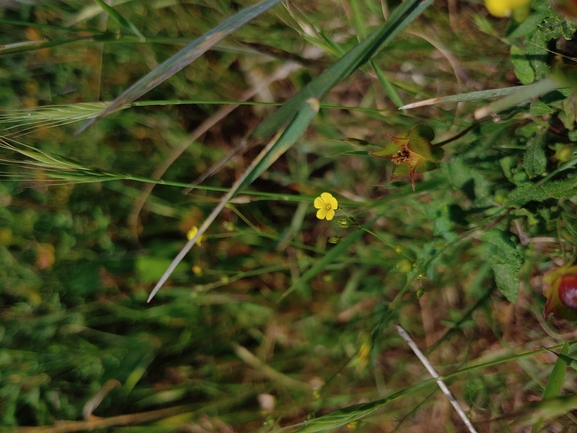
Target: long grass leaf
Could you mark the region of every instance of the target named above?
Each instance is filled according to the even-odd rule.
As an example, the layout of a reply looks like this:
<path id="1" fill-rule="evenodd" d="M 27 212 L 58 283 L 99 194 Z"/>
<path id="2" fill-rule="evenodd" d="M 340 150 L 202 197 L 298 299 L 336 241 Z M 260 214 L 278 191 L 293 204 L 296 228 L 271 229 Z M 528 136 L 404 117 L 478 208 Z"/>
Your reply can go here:
<path id="1" fill-rule="evenodd" d="M 514 87 L 509 87 L 497 89 L 492 89 L 459 94 L 433 98 L 411 103 L 399 107 L 399 110 L 403 110 L 445 103 L 454 103 L 475 101 L 510 95 L 521 90 L 524 86 L 512 86 Z"/>
<path id="2" fill-rule="evenodd" d="M 565 378 L 566 369 L 568 364 L 566 360 L 560 357 L 559 357 L 556 362 L 552 370 L 548 380 L 547 384 L 543 393 L 543 399 L 552 398 L 560 395 L 562 386 Z M 566 342 L 562 349 L 561 354 L 567 356 L 569 348 L 569 344 Z"/>
<path id="3" fill-rule="evenodd" d="M 559 82 L 554 76 L 550 76 L 538 82 L 525 86 L 520 87 L 518 91 L 476 110 L 474 114 L 475 119 L 481 119 L 488 116 L 510 108 L 527 101 L 532 98 L 537 97 L 554 90 L 565 87 L 564 83 Z"/>
<path id="4" fill-rule="evenodd" d="M 282 300 L 295 290 L 304 284 L 323 270 L 328 265 L 334 261 L 338 257 L 346 252 L 349 246 L 356 242 L 365 232 L 361 230 L 357 230 L 349 235 L 332 248 L 321 258 L 294 283 L 285 292 L 280 299 Z"/>
<path id="5" fill-rule="evenodd" d="M 261 152 L 248 168 L 243 175 L 232 187 L 200 227 L 196 235 L 187 242 L 162 276 L 150 294 L 147 301 L 150 302 L 178 265 L 190 250 L 198 238 L 203 235 L 229 201 L 267 169 L 271 164 L 295 143 L 298 139 L 306 130 L 318 112 L 319 108 L 319 104 L 318 100 L 312 100 L 307 101 L 290 124 L 277 140 L 272 140 Z"/>
<path id="6" fill-rule="evenodd" d="M 76 132 L 80 133 L 100 119 L 128 103 L 133 101 L 146 93 L 184 68 L 226 37 L 248 22 L 282 1 L 283 0 L 266 0 L 258 4 L 244 9 L 220 24 L 210 31 L 198 38 L 139 80 L 125 91 L 95 118 L 88 122 Z"/>
<path id="7" fill-rule="evenodd" d="M 560 357 L 558 357 L 552 370 L 544 390 L 542 400 L 543 401 L 561 396 L 561 390 L 564 382 L 568 364 L 567 361 Z M 544 421 L 543 417 L 534 424 L 531 432 L 536 432 L 540 431 Z M 567 356 L 569 349 L 569 344 L 565 343 L 561 351 L 561 354 Z"/>
<path id="8" fill-rule="evenodd" d="M 313 97 L 321 100 L 334 86 L 347 77 L 367 61 L 381 48 L 389 42 L 431 4 L 434 0 L 407 0 L 397 7 L 389 19 L 363 41 L 342 57 L 323 73 L 307 85 L 256 129 L 253 134 L 258 137 L 265 137 L 271 135 L 294 117 L 304 100 Z"/>
<path id="9" fill-rule="evenodd" d="M 143 42 L 146 38 L 145 37 L 131 21 L 130 21 L 113 8 L 107 4 L 102 0 L 94 0 L 109 16 L 123 27 L 138 36 Z"/>

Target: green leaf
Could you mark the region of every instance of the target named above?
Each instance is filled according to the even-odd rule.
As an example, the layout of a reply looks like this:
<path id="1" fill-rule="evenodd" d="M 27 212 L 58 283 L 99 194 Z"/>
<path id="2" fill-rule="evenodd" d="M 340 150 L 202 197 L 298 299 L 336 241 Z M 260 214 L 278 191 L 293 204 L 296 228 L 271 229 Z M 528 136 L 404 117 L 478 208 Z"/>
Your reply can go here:
<path id="1" fill-rule="evenodd" d="M 495 275 L 496 284 L 507 300 L 513 303 L 515 302 L 518 294 L 520 281 L 519 282 L 518 274 L 519 268 L 515 266 L 506 264 L 493 264 L 492 262 L 491 266 Z"/>
<path id="2" fill-rule="evenodd" d="M 545 115 L 553 113 L 553 109 L 543 102 L 539 100 L 536 100 L 531 104 L 530 109 L 530 114 L 533 116 L 538 116 Z"/>
<path id="3" fill-rule="evenodd" d="M 135 83 L 113 101 L 97 116 L 89 121 L 77 130 L 77 134 L 83 131 L 100 119 L 142 96 L 184 68 L 225 38 L 248 22 L 282 1 L 283 0 L 266 0 L 253 6 L 244 9 L 226 20 L 202 36 L 196 39 Z M 295 109 L 295 113 L 299 109 L 306 98 L 303 98 Z"/>
<path id="4" fill-rule="evenodd" d="M 555 397 L 560 395 L 561 393 L 562 386 L 564 382 L 567 367 L 569 363 L 563 358 L 559 356 L 552 370 L 550 375 L 542 397 L 543 400 Z M 567 356 L 569 348 L 569 344 L 565 343 L 561 351 L 561 355 Z"/>
<path id="5" fill-rule="evenodd" d="M 534 71 L 530 61 L 528 60 L 525 52 L 520 48 L 516 46 L 512 46 L 510 52 L 511 50 L 511 58 L 514 68 L 515 73 L 518 79 L 525 85 L 533 83 L 535 80 L 535 71 Z"/>
<path id="6" fill-rule="evenodd" d="M 508 264 L 520 268 L 522 263 L 521 257 L 515 246 L 507 236 L 513 236 L 497 229 L 491 229 L 482 234 L 481 238 L 484 243 L 483 246 L 488 254 L 491 262 L 499 264 Z"/>
<path id="7" fill-rule="evenodd" d="M 548 182 L 543 185 L 535 184 L 526 184 L 518 187 L 511 192 L 507 198 L 504 206 L 509 206 L 520 207 L 531 201 L 541 202 L 548 199 L 565 199 L 570 198 L 577 194 L 577 176 L 565 180 Z"/>
<path id="8" fill-rule="evenodd" d="M 515 246 L 508 238 L 505 232 L 495 229 L 485 232 L 482 236 L 484 253 L 494 272 L 497 285 L 505 297 L 511 302 L 515 302 L 519 288 L 519 283 L 518 272 L 523 262 L 522 258 Z"/>
<path id="9" fill-rule="evenodd" d="M 117 11 L 107 4 L 102 0 L 94 0 L 112 19 L 118 23 L 123 27 L 138 36 L 142 42 L 146 40 L 145 36 L 143 35 L 133 23 L 124 17 Z"/>
<path id="10" fill-rule="evenodd" d="M 296 112 L 305 100 L 312 97 L 322 99 L 334 86 L 347 77 L 369 60 L 381 48 L 387 44 L 401 31 L 427 8 L 434 0 L 407 0 L 397 7 L 388 20 L 362 42 L 353 48 L 319 76 L 308 84 L 264 122 L 260 124 L 252 134 L 257 137 L 265 137 L 272 134 L 293 118 Z"/>
<path id="11" fill-rule="evenodd" d="M 523 161 L 524 168 L 530 179 L 540 175 L 546 170 L 547 160 L 544 148 L 546 143 L 545 140 L 546 131 L 544 129 L 529 140 L 527 149 L 524 156 L 524 163 Z"/>

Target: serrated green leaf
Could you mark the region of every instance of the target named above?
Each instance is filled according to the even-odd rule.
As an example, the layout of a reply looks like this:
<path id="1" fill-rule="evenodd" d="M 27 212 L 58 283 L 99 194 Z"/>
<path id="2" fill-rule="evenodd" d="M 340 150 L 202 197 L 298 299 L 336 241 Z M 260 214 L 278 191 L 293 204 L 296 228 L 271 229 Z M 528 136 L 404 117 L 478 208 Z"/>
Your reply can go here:
<path id="1" fill-rule="evenodd" d="M 518 294 L 520 282 L 519 281 L 518 274 L 519 268 L 506 264 L 492 264 L 491 266 L 495 275 L 495 279 L 497 286 L 509 302 L 514 303 L 516 300 Z"/>
<path id="2" fill-rule="evenodd" d="M 539 100 L 536 100 L 531 104 L 530 109 L 530 114 L 533 116 L 538 116 L 550 114 L 553 112 L 553 109 L 543 102 Z"/>
<path id="3" fill-rule="evenodd" d="M 510 51 L 512 63 L 513 63 L 515 73 L 518 79 L 525 85 L 533 83 L 535 80 L 535 71 L 534 71 L 530 61 L 528 59 L 525 52 L 520 48 L 516 46 L 512 46 Z"/>
<path id="4" fill-rule="evenodd" d="M 496 284 L 506 298 L 511 302 L 515 302 L 519 288 L 519 283 L 518 272 L 522 264 L 522 259 L 514 244 L 510 241 L 505 233 L 497 229 L 493 229 L 486 232 L 482 235 L 484 253 L 494 272 Z"/>
<path id="5" fill-rule="evenodd" d="M 526 57 L 530 63 L 535 75 L 535 79 L 539 80 L 544 78 L 551 71 L 547 62 L 549 52 L 546 47 L 547 42 L 543 40 L 536 35 L 535 37 L 529 39 L 529 43 L 526 49 Z"/>
<path id="6" fill-rule="evenodd" d="M 509 195 L 505 204 L 505 206 L 510 206 L 519 207 L 531 201 L 541 202 L 548 199 L 563 199 L 570 198 L 577 194 L 577 176 L 566 180 L 548 182 L 543 185 L 535 184 L 526 184 L 516 188 Z"/>
<path id="7" fill-rule="evenodd" d="M 519 269 L 522 263 L 522 259 L 513 242 L 509 239 L 510 233 L 508 234 L 500 230 L 495 229 L 491 229 L 482 234 L 481 238 L 484 243 L 484 247 L 490 262 L 500 264 L 506 264 L 511 265 Z"/>
<path id="8" fill-rule="evenodd" d="M 547 160 L 544 148 L 546 143 L 545 138 L 546 131 L 542 131 L 530 139 L 524 157 L 524 163 L 523 161 L 524 168 L 530 179 L 540 175 L 546 170 Z"/>

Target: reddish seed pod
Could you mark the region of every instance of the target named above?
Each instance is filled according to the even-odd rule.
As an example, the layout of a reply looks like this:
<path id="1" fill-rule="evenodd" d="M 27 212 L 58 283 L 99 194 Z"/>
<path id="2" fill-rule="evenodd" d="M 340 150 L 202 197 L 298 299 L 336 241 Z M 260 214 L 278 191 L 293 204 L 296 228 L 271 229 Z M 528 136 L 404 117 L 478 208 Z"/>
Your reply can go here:
<path id="1" fill-rule="evenodd" d="M 577 310 L 577 275 L 563 275 L 559 283 L 558 294 L 559 298 L 564 305 L 574 310 Z"/>
<path id="2" fill-rule="evenodd" d="M 544 290 L 544 294 L 547 299 L 544 311 L 544 317 L 548 319 L 551 314 L 557 319 L 563 319 L 577 321 L 577 266 L 573 262 L 552 270 L 543 276 Z"/>

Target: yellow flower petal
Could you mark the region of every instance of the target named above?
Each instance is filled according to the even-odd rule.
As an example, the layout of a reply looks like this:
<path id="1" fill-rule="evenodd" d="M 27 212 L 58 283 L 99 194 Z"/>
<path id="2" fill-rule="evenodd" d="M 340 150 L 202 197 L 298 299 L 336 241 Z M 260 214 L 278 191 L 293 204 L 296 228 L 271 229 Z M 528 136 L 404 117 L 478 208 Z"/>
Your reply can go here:
<path id="1" fill-rule="evenodd" d="M 317 211 L 316 216 L 317 218 L 322 220 L 323 219 L 325 218 L 327 214 L 327 210 L 323 208 L 322 208 Z"/>
<path id="2" fill-rule="evenodd" d="M 198 228 L 195 226 L 194 226 L 188 231 L 187 235 L 187 239 L 190 241 L 198 232 Z M 202 235 L 196 240 L 195 244 L 198 246 L 202 245 L 201 244 L 201 241 L 203 237 Z"/>
<path id="3" fill-rule="evenodd" d="M 316 197 L 314 201 L 314 206 L 316 209 L 320 209 L 324 207 L 324 202 L 321 197 Z"/>
<path id="4" fill-rule="evenodd" d="M 332 220 L 338 207 L 338 201 L 331 194 L 327 192 L 323 192 L 319 197 L 315 198 L 314 203 L 314 207 L 318 210 L 316 216 L 319 219 L 323 219 Z"/>

